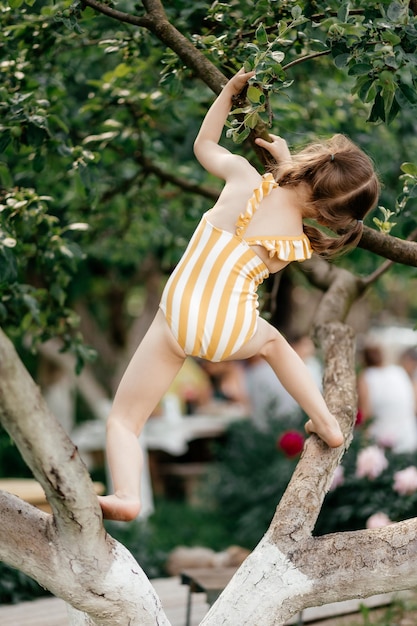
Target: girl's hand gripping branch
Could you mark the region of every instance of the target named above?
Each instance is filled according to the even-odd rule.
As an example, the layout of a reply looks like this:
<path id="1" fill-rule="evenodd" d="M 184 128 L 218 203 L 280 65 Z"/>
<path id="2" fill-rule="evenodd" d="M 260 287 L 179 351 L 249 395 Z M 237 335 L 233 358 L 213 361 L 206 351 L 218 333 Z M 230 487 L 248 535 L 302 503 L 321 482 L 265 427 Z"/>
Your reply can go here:
<path id="1" fill-rule="evenodd" d="M 273 134 L 269 134 L 271 141 L 268 141 L 259 137 L 255 139 L 255 143 L 262 148 L 268 151 L 275 160 L 279 163 L 283 161 L 291 160 L 291 156 L 286 140 L 279 136 Z"/>

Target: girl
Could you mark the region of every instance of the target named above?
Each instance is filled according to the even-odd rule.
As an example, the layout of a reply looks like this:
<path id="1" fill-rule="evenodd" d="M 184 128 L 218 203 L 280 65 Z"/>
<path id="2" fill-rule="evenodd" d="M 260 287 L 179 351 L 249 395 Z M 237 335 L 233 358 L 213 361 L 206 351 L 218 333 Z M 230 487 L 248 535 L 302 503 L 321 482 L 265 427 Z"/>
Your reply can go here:
<path id="1" fill-rule="evenodd" d="M 369 158 L 345 137 L 338 135 L 323 144 L 311 145 L 292 157 L 284 140 L 273 135 L 271 143 L 257 138 L 257 144 L 268 151 L 277 162 L 276 171 L 261 175 L 245 158 L 233 154 L 218 144 L 234 98 L 255 74 L 241 70 L 226 85 L 207 113 L 194 144 L 196 157 L 205 169 L 224 180 L 225 185 L 214 207 L 204 214 L 180 262 L 165 286 L 158 313 L 126 370 L 116 394 L 107 425 L 107 455 L 114 487 L 114 494 L 98 498 L 105 518 L 119 520 L 132 520 L 140 511 L 139 486 L 142 460 L 138 437 L 147 419 L 180 369 L 186 356 L 191 355 L 214 361 L 245 359 L 259 354 L 269 363 L 284 386 L 309 416 L 306 426 L 307 433 L 315 433 L 332 448 L 342 445 L 344 439 L 336 418 L 332 415 L 304 363 L 278 331 L 258 315 L 257 286 L 270 274 L 281 270 L 292 261 L 302 261 L 311 257 L 313 251 L 327 258 L 357 244 L 362 233 L 362 219 L 376 203 L 379 190 L 378 181 Z M 303 223 L 306 217 L 341 234 L 331 238 L 315 227 Z"/>

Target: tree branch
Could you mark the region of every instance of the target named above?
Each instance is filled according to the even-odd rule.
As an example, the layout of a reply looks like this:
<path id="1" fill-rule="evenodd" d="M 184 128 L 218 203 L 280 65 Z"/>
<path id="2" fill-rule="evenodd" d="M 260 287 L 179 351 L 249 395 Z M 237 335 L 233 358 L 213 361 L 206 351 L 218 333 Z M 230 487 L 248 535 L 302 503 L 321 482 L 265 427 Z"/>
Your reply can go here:
<path id="1" fill-rule="evenodd" d="M 143 4 L 147 12 L 145 16 L 138 17 L 115 10 L 95 0 L 84 0 L 84 4 L 103 14 L 123 22 L 126 22 L 139 27 L 144 27 L 154 34 L 159 40 L 178 55 L 185 65 L 199 76 L 214 93 L 218 94 L 227 80 L 225 76 L 179 31 L 169 22 L 162 4 L 159 0 L 144 0 Z"/>
<path id="2" fill-rule="evenodd" d="M 203 197 L 216 201 L 218 198 L 220 191 L 213 188 L 198 184 L 191 181 L 189 179 L 176 176 L 161 168 L 155 164 L 149 159 L 142 154 L 135 154 L 135 160 L 141 164 L 145 173 L 150 173 L 154 174 L 164 182 L 168 182 L 178 187 L 182 190 L 188 193 L 195 193 Z"/>
<path id="3" fill-rule="evenodd" d="M 97 1 L 98 0 L 84 0 L 83 4 L 90 7 L 100 13 L 118 21 L 134 25 L 135 26 L 149 28 L 151 20 L 147 15 L 140 17 L 130 14 L 114 9 L 107 5 Z"/>
<path id="4" fill-rule="evenodd" d="M 278 506 L 269 531 L 275 544 L 279 541 L 280 549 L 291 550 L 292 543 L 309 536 L 312 532 L 326 494 L 330 487 L 334 472 L 350 443 L 352 429 L 355 422 L 357 404 L 356 381 L 354 366 L 355 354 L 355 337 L 351 328 L 338 322 L 334 322 L 315 327 L 315 332 L 322 346 L 325 364 L 324 389 L 325 400 L 331 411 L 338 419 L 345 437 L 345 446 L 335 449 L 330 448 L 315 436 L 311 436 L 307 442 L 301 458 L 295 469 L 289 484 Z M 314 466 L 314 474 L 310 471 Z"/>
<path id="5" fill-rule="evenodd" d="M 303 57 L 301 57 L 292 61 L 286 65 L 282 67 L 283 71 L 287 71 L 293 67 L 297 65 L 318 57 L 329 55 L 331 51 L 329 50 L 325 50 L 327 51 L 315 52 L 317 53 L 312 53 Z"/>
<path id="6" fill-rule="evenodd" d="M 1 513 L 0 536 L 0 560 L 5 562 L 41 582 L 39 578 L 40 570 L 51 571 L 53 567 L 50 557 L 50 551 L 48 546 L 51 533 L 50 525 L 52 517 L 48 514 L 38 509 L 17 497 L 4 491 L 0 491 L 0 507 Z M 34 541 L 34 529 L 38 538 Z M 43 579 L 43 585 L 47 582 Z"/>
<path id="7" fill-rule="evenodd" d="M 392 261 L 410 266 L 417 267 L 417 245 L 415 241 L 417 237 L 417 228 L 405 240 L 389 235 L 384 234 L 371 228 L 365 226 L 358 247 L 372 252 Z"/>
<path id="8" fill-rule="evenodd" d="M 305 276 L 310 283 L 324 292 L 324 293 L 315 315 L 316 325 L 321 325 L 337 321 L 344 321 L 349 311 L 352 304 L 363 292 L 365 288 L 361 279 L 347 270 L 334 265 L 315 255 L 310 259 L 297 267 Z"/>
<path id="9" fill-rule="evenodd" d="M 376 269 L 373 273 L 366 277 L 361 279 L 362 284 L 364 289 L 368 288 L 373 284 L 386 272 L 394 265 L 394 262 L 390 260 L 387 260 L 381 264 L 379 268 Z"/>
<path id="10" fill-rule="evenodd" d="M 314 538 L 301 543 L 289 557 L 296 567 L 302 567 L 307 576 L 314 581 L 312 602 L 320 604 L 369 596 L 369 580 L 372 579 L 372 594 L 384 593 L 413 588 L 417 583 L 417 572 L 414 561 L 410 556 L 417 551 L 417 519 L 415 518 L 374 530 L 364 530 L 332 534 Z M 322 576 L 324 562 L 326 566 L 326 577 Z M 352 555 L 356 556 L 352 563 Z"/>
<path id="11" fill-rule="evenodd" d="M 0 328 L 0 421 L 18 446 L 23 458 L 44 489 L 47 498 L 54 512 L 56 526 L 66 530 L 65 535 L 70 543 L 81 534 L 89 535 L 88 549 L 94 554 L 97 538 L 104 533 L 101 513 L 91 479 L 74 446 L 59 423 L 50 413 L 37 387 L 19 358 L 11 342 Z"/>
<path id="12" fill-rule="evenodd" d="M 417 550 L 417 520 L 413 519 L 388 526 L 382 529 L 340 533 L 313 538 L 309 537 L 293 543 L 292 549 L 287 553 L 281 546 L 281 541 L 273 539 L 269 531 L 257 547 L 248 557 L 202 622 L 200 626 L 216 626 L 220 624 L 258 624 L 264 626 L 274 626 L 285 623 L 296 613 L 306 608 L 337 601 L 360 598 L 379 593 L 397 591 L 414 587 L 417 583 L 417 571 L 412 556 Z"/>

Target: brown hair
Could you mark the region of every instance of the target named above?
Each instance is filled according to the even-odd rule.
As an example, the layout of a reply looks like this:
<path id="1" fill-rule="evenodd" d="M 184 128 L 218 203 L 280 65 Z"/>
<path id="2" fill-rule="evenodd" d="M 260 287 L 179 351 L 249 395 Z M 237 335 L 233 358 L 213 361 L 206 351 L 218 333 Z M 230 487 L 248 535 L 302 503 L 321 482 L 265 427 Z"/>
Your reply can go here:
<path id="1" fill-rule="evenodd" d="M 337 236 L 330 236 L 315 226 L 304 224 L 304 231 L 310 240 L 313 250 L 321 256 L 329 258 L 357 245 L 362 235 L 362 220 L 369 210 L 375 206 L 379 195 L 380 185 L 371 160 L 363 151 L 344 135 L 338 134 L 326 141 L 311 144 L 293 155 L 292 159 L 278 164 L 274 176 L 281 186 L 287 185 L 294 186 L 305 182 L 310 189 L 310 197 L 307 202 L 307 213 L 319 224 L 332 230 Z"/>
<path id="2" fill-rule="evenodd" d="M 365 367 L 378 367 L 382 366 L 384 361 L 383 354 L 381 347 L 376 345 L 369 345 L 364 347 L 363 354 L 363 360 Z"/>

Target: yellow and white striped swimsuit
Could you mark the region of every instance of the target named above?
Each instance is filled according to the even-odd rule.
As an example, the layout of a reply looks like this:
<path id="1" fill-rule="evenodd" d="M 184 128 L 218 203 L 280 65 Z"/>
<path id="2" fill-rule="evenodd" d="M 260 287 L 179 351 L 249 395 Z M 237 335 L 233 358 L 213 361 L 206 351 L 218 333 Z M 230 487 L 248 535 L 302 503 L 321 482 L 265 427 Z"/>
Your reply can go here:
<path id="1" fill-rule="evenodd" d="M 225 231 L 212 225 L 204 214 L 183 256 L 165 286 L 160 305 L 169 326 L 179 344 L 187 355 L 200 357 L 212 361 L 221 361 L 230 357 L 255 335 L 259 313 L 257 288 L 269 274 L 268 268 L 252 249 L 251 245 L 263 245 L 271 256 L 277 255 L 279 259 L 290 261 L 296 260 L 301 261 L 311 257 L 312 252 L 308 238 L 304 234 L 296 237 L 261 237 L 244 239 L 243 235 L 250 220 L 264 196 L 268 195 L 277 184 L 271 174 L 265 174 L 260 185 L 249 200 L 244 214 L 240 216 L 236 225 L 236 234 Z"/>

